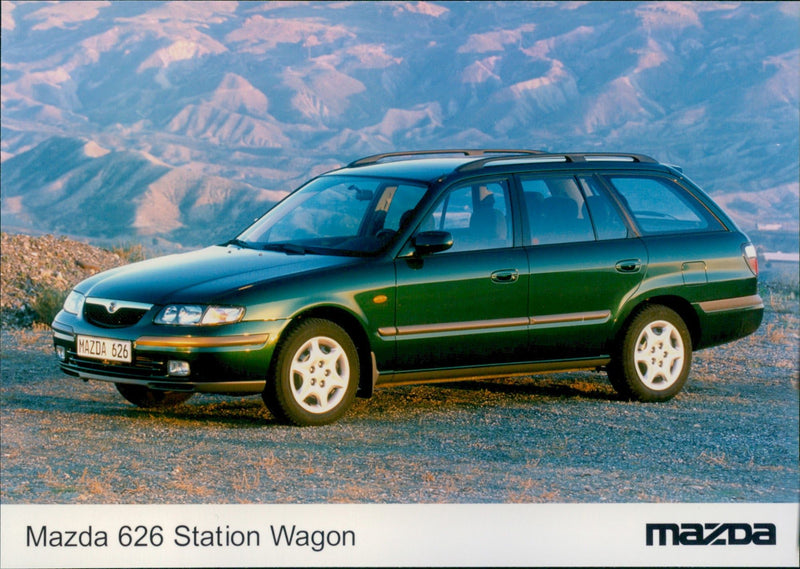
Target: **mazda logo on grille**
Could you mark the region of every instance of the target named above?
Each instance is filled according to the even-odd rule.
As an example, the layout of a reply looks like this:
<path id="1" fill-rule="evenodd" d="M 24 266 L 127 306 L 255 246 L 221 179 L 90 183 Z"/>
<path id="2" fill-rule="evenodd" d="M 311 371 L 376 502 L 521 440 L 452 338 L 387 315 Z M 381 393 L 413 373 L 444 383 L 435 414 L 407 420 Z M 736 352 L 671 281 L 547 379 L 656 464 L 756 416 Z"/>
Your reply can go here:
<path id="1" fill-rule="evenodd" d="M 144 303 L 116 300 L 97 298 L 90 298 L 85 301 L 89 305 L 102 306 L 109 315 L 113 315 L 122 309 L 126 309 L 141 312 L 145 312 L 151 309 L 152 305 Z"/>

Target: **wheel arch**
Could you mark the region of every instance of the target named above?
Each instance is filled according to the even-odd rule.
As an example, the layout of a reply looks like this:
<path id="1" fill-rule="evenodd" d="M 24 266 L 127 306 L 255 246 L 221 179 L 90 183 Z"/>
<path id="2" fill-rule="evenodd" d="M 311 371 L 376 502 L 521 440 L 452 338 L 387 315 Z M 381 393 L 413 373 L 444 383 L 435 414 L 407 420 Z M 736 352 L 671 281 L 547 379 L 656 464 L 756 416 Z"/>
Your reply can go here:
<path id="1" fill-rule="evenodd" d="M 673 295 L 662 295 L 649 297 L 640 301 L 628 311 L 626 315 L 620 322 L 614 335 L 614 343 L 617 344 L 622 338 L 630 323 L 640 311 L 649 306 L 664 306 L 673 310 L 679 315 L 686 325 L 690 334 L 693 348 L 699 344 L 701 337 L 701 329 L 698 316 L 695 310 L 689 301 L 679 296 Z"/>
<path id="2" fill-rule="evenodd" d="M 316 318 L 330 321 L 343 328 L 353 341 L 358 352 L 360 372 L 357 397 L 367 398 L 371 397 L 373 392 L 373 367 L 372 356 L 369 339 L 362 323 L 354 314 L 340 307 L 332 306 L 318 306 L 307 309 L 295 316 L 285 328 L 281 335 L 282 336 L 305 320 Z"/>

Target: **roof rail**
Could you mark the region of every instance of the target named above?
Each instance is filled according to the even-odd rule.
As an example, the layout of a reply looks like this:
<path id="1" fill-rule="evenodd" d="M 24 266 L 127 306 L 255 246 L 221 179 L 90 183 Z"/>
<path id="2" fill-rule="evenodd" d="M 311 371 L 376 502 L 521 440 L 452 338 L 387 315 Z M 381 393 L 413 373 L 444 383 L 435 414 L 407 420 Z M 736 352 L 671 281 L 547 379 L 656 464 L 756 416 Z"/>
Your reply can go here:
<path id="1" fill-rule="evenodd" d="M 542 154 L 542 151 L 517 149 L 449 149 L 445 150 L 431 150 L 409 151 L 403 151 L 383 153 L 369 156 L 351 162 L 347 167 L 356 167 L 379 163 L 388 158 L 394 158 L 411 157 L 429 155 L 440 155 L 455 154 L 467 156 L 485 156 L 488 154 L 509 154 L 517 156 Z"/>
<path id="2" fill-rule="evenodd" d="M 536 153 L 536 156 L 501 156 L 489 157 L 464 164 L 455 170 L 462 172 L 480 169 L 495 162 L 527 164 L 538 163 L 573 162 L 598 162 L 602 161 L 621 162 L 658 163 L 654 158 L 640 154 L 618 153 Z"/>

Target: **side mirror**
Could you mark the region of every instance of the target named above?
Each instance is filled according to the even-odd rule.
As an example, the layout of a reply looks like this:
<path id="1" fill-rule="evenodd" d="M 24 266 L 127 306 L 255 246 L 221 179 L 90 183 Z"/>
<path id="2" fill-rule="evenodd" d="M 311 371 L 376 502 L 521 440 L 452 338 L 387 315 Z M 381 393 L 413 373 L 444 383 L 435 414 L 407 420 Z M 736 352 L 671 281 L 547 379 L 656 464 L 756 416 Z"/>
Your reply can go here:
<path id="1" fill-rule="evenodd" d="M 415 250 L 416 256 L 423 256 L 447 250 L 453 246 L 453 238 L 451 233 L 446 231 L 424 231 L 415 235 L 412 240 Z"/>

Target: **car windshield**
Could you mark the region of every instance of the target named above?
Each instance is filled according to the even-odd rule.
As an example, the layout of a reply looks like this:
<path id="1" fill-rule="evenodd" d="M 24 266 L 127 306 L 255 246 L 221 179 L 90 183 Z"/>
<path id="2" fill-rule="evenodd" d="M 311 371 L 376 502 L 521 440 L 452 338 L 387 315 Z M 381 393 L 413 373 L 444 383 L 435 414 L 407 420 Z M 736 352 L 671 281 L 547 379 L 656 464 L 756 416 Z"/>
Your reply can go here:
<path id="1" fill-rule="evenodd" d="M 372 255 L 384 249 L 406 226 L 413 216 L 415 209 L 427 190 L 426 186 L 378 178 L 330 175 L 316 178 L 293 193 L 258 220 L 229 244 L 244 247 L 281 251 L 288 254 Z"/>

